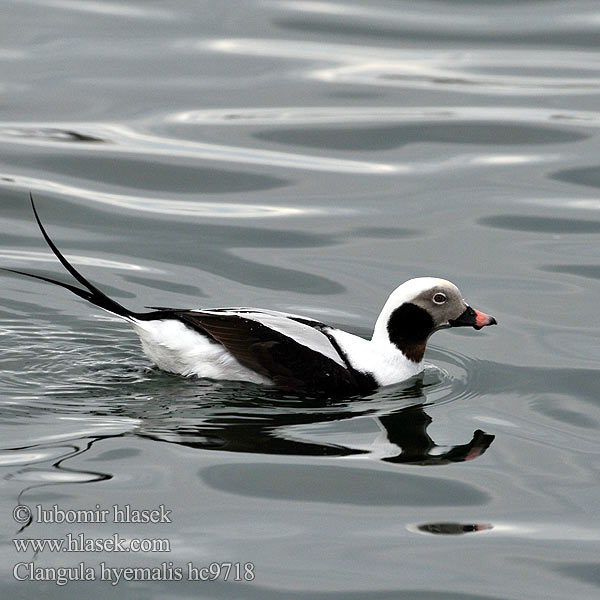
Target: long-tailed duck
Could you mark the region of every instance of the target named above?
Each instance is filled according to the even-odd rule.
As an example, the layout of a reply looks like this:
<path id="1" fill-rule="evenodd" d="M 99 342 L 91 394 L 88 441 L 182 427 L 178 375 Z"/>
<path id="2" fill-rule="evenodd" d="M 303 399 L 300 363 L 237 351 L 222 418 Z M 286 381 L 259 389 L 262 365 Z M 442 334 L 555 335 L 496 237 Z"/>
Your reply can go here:
<path id="1" fill-rule="evenodd" d="M 55 255 L 66 269 L 85 289 L 49 278 L 12 269 L 5 270 L 59 285 L 99 307 L 129 322 L 139 336 L 144 352 L 161 369 L 182 375 L 216 379 L 249 381 L 303 393 L 338 395 L 365 394 L 377 388 L 406 380 L 423 370 L 426 343 L 430 335 L 441 328 L 471 326 L 477 329 L 498 323 L 495 318 L 474 309 L 466 303 L 457 287 L 447 280 L 431 277 L 419 277 L 405 282 L 392 292 L 377 319 L 372 337 L 368 340 L 305 317 L 281 312 L 254 308 L 176 309 L 152 307 L 150 312 L 133 312 L 107 296 L 78 272 L 66 259 L 51 240 L 41 222 L 31 196 L 34 215 L 44 238 Z"/>

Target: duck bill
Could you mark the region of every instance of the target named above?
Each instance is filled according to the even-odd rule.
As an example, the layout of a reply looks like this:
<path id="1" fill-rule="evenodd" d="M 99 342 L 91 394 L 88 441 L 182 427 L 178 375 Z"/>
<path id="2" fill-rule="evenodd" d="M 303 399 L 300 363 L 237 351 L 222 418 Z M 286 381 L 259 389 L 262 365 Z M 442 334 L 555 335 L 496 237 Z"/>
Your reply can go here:
<path id="1" fill-rule="evenodd" d="M 465 310 L 457 319 L 449 320 L 450 327 L 472 326 L 474 329 L 478 330 L 486 326 L 497 324 L 496 319 L 492 316 L 479 311 L 468 306 Z"/>

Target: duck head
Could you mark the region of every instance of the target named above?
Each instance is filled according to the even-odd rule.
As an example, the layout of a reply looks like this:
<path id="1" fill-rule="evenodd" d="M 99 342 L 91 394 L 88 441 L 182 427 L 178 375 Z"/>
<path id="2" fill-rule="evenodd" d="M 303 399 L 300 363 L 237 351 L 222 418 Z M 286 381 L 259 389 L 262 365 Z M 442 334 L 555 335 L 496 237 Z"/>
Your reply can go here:
<path id="1" fill-rule="evenodd" d="M 423 277 L 409 280 L 394 290 L 385 304 L 376 323 L 372 341 L 378 344 L 393 345 L 398 349 L 411 361 L 420 362 L 423 358 L 427 341 L 430 335 L 439 329 L 470 326 L 477 330 L 489 325 L 498 324 L 495 318 L 473 308 L 466 303 L 459 289 L 452 283 L 446 280 L 430 277 Z"/>

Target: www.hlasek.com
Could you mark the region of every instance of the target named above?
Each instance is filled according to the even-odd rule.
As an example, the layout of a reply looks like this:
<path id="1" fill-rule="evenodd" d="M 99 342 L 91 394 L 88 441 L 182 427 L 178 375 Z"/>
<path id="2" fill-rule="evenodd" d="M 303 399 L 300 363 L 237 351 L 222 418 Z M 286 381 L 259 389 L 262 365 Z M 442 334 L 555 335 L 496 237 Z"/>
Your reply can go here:
<path id="1" fill-rule="evenodd" d="M 224 581 L 249 582 L 255 580 L 254 563 L 248 562 L 214 561 L 206 565 L 196 565 L 191 562 L 179 567 L 170 561 L 162 561 L 160 565 L 151 567 L 109 566 L 104 562 L 94 565 L 82 561 L 75 566 L 41 566 L 32 561 L 15 563 L 12 576 L 19 581 L 52 581 L 59 585 L 65 585 L 71 581 L 109 581 L 113 586 L 121 582 L 134 581 Z M 97 504 L 94 509 L 62 509 L 57 505 L 47 508 L 37 504 L 33 509 L 26 505 L 17 505 L 13 511 L 13 519 L 23 526 L 21 531 L 31 523 L 132 523 L 147 524 L 172 523 L 171 511 L 162 504 L 152 509 L 139 509 L 126 505 L 114 505 L 110 508 L 102 508 Z M 151 538 L 121 537 L 117 532 L 102 538 L 87 536 L 83 533 L 68 532 L 62 538 L 13 538 L 13 544 L 18 553 L 34 551 L 34 558 L 45 551 L 55 553 L 89 552 L 144 553 L 171 552 L 170 540 L 165 538 Z"/>

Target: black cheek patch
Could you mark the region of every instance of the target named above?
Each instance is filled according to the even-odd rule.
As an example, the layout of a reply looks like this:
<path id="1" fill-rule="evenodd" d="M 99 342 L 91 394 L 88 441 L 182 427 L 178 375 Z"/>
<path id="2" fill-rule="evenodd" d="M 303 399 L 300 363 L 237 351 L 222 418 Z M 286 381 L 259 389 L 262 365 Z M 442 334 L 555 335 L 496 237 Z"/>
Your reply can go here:
<path id="1" fill-rule="evenodd" d="M 387 329 L 390 341 L 394 344 L 411 360 L 418 362 L 422 359 L 424 353 L 426 341 L 434 327 L 433 317 L 424 309 L 412 303 L 405 303 L 393 311 L 387 325 Z"/>

